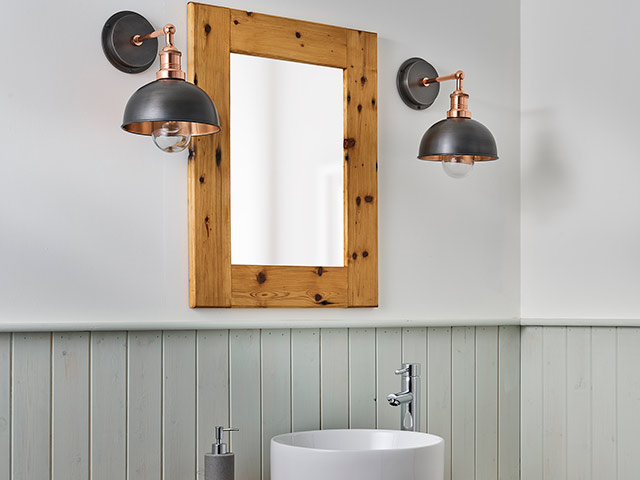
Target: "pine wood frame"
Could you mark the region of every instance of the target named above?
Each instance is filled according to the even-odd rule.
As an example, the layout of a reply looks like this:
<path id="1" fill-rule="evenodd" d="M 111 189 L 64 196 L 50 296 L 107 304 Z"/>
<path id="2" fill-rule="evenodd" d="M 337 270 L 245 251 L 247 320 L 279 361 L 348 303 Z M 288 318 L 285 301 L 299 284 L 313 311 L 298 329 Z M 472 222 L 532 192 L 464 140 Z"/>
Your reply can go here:
<path id="1" fill-rule="evenodd" d="M 191 307 L 376 307 L 378 302 L 377 201 L 377 34 L 196 3 L 188 3 L 188 78 L 211 96 L 219 111 L 222 130 L 219 134 L 194 138 L 189 157 L 189 290 Z M 230 147 L 229 124 L 230 92 L 230 52 L 342 68 L 344 72 L 344 166 L 345 267 L 331 267 L 231 265 L 230 214 Z"/>

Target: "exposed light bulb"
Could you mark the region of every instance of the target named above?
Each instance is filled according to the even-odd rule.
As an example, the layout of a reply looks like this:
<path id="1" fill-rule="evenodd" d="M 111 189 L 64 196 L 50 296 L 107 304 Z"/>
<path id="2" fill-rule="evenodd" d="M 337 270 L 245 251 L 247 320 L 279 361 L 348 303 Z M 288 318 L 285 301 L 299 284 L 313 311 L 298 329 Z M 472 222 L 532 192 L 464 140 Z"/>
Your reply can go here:
<path id="1" fill-rule="evenodd" d="M 446 174 L 452 178 L 458 179 L 466 177 L 473 169 L 474 163 L 473 159 L 467 156 L 447 156 L 443 158 L 442 163 L 443 168 Z"/>
<path id="2" fill-rule="evenodd" d="M 181 130 L 179 123 L 175 122 L 164 122 L 162 126 L 156 129 L 152 133 L 152 137 L 156 146 L 163 151 L 169 153 L 176 153 L 184 150 L 189 144 L 191 137 L 191 135 Z"/>

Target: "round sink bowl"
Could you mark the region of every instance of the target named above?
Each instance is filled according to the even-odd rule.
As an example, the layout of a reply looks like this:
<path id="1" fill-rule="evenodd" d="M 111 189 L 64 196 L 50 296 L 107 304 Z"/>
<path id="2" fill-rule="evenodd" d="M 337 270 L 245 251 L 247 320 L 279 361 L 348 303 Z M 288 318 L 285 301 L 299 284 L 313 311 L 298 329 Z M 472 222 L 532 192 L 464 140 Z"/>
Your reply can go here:
<path id="1" fill-rule="evenodd" d="M 325 430 L 290 433 L 276 436 L 271 439 L 271 480 L 444 480 L 444 440 L 438 436 L 416 432 L 385 430 L 354 430 Z"/>

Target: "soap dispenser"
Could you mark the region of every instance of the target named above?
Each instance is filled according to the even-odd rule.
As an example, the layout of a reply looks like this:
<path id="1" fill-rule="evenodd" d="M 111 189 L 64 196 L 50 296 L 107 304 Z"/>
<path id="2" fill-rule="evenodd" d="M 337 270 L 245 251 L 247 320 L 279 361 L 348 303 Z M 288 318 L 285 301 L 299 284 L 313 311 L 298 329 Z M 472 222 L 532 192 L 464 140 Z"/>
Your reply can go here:
<path id="1" fill-rule="evenodd" d="M 205 455 L 205 480 L 234 480 L 234 462 L 235 454 L 229 451 L 227 444 L 222 442 L 224 432 L 240 431 L 236 428 L 224 428 L 221 426 L 215 426 L 215 439 L 216 443 L 212 445 L 212 452 Z"/>

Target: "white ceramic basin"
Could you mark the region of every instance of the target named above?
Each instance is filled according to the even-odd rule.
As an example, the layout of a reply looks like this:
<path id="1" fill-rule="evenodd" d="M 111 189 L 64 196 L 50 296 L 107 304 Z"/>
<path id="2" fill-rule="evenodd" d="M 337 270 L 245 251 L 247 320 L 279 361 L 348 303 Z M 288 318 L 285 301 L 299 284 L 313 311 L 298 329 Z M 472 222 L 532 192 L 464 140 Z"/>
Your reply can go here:
<path id="1" fill-rule="evenodd" d="M 271 441 L 271 480 L 444 480 L 444 439 L 434 435 L 416 432 L 385 430 L 322 430 L 285 434 L 273 437 Z"/>

